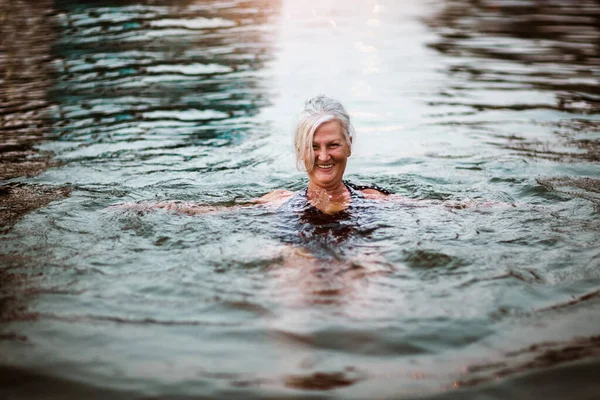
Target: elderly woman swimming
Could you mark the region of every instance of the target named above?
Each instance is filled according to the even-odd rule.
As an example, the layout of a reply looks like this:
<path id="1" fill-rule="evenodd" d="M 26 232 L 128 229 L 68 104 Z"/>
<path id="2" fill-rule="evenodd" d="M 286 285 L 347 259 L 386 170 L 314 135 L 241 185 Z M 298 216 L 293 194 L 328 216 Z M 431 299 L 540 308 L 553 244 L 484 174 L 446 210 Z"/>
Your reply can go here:
<path id="1" fill-rule="evenodd" d="M 296 155 L 297 169 L 306 171 L 309 181 L 307 189 L 297 195 L 307 198 L 308 204 L 325 213 L 335 213 L 346 209 L 354 197 L 379 198 L 387 196 L 389 192 L 377 187 L 361 187 L 342 181 L 348 159 L 352 152 L 352 143 L 355 133 L 350 117 L 340 102 L 323 95 L 319 95 L 307 101 L 298 119 L 294 137 L 294 144 Z M 294 193 L 284 190 L 277 190 L 258 199 L 259 203 L 279 203 L 291 197 Z"/>

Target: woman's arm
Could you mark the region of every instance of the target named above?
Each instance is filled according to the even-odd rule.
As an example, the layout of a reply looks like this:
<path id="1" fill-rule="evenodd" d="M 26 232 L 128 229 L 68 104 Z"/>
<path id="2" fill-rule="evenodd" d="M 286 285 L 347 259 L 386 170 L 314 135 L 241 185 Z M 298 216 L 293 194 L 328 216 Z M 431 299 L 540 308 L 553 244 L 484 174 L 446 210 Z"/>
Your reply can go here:
<path id="1" fill-rule="evenodd" d="M 246 204 L 240 204 L 213 206 L 186 201 L 180 201 L 176 200 L 155 202 L 148 201 L 121 203 L 110 206 L 121 209 L 141 213 L 151 212 L 162 209 L 179 214 L 190 215 L 195 215 L 225 211 L 232 211 L 241 208 L 251 207 L 257 205 L 263 205 L 269 207 L 277 207 L 288 199 L 293 193 L 286 190 L 276 190 L 259 198 L 253 199 Z"/>
<path id="2" fill-rule="evenodd" d="M 395 194 L 391 194 L 393 195 L 383 196 L 387 199 L 400 203 L 405 206 L 414 207 L 420 207 L 441 206 L 450 211 L 471 208 L 486 208 L 499 206 L 510 207 L 518 207 L 514 203 L 510 203 L 494 201 L 475 201 L 470 199 L 460 200 L 443 200 L 421 199 L 415 199 Z"/>
<path id="3" fill-rule="evenodd" d="M 401 204 L 405 206 L 413 207 L 442 206 L 450 210 L 482 207 L 487 208 L 497 206 L 504 206 L 515 207 L 517 205 L 510 203 L 490 201 L 480 202 L 469 199 L 461 200 L 432 200 L 422 199 L 424 200 L 415 199 L 395 194 L 384 193 L 374 188 L 367 188 L 360 190 L 365 196 L 365 197 L 371 199 L 381 199 L 390 200 Z"/>
<path id="4" fill-rule="evenodd" d="M 187 202 L 174 200 L 172 201 L 164 201 L 156 202 L 146 201 L 134 202 L 120 203 L 109 206 L 111 208 L 116 208 L 127 211 L 133 211 L 142 214 L 149 212 L 153 212 L 161 209 L 181 214 L 191 215 L 195 215 L 214 212 L 227 208 L 222 206 L 212 206 L 204 205 L 192 202 Z"/>

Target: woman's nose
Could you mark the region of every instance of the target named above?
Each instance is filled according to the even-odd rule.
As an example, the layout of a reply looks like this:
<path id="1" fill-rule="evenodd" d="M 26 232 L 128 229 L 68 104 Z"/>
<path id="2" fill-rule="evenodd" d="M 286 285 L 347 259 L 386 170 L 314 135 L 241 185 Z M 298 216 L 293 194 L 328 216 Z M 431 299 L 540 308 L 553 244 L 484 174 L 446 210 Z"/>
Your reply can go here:
<path id="1" fill-rule="evenodd" d="M 328 158 L 328 153 L 326 147 L 324 147 L 318 150 L 318 159 L 322 161 L 327 160 Z"/>

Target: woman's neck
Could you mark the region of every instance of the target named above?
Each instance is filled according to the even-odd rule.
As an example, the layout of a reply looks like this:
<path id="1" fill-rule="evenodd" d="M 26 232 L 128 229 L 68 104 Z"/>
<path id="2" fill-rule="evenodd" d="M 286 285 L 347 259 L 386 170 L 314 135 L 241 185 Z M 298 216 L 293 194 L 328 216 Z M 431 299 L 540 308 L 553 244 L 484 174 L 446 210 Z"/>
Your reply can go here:
<path id="1" fill-rule="evenodd" d="M 347 208 L 350 202 L 350 194 L 347 188 L 341 180 L 338 184 L 330 187 L 321 187 L 309 181 L 307 192 L 307 198 L 313 206 L 326 213 L 332 213 L 341 211 Z"/>

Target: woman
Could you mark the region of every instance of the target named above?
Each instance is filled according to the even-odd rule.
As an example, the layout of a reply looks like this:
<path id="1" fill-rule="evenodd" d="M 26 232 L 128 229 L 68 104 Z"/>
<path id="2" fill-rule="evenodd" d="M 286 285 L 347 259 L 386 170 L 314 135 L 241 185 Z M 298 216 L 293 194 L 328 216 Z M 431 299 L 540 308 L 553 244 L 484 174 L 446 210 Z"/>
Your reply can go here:
<path id="1" fill-rule="evenodd" d="M 307 173 L 309 181 L 307 189 L 297 195 L 306 199 L 309 204 L 324 213 L 330 214 L 345 210 L 351 203 L 353 198 L 359 197 L 375 199 L 384 197 L 391 194 L 381 188 L 371 187 L 359 187 L 343 181 L 343 176 L 346 168 L 347 160 L 351 155 L 352 143 L 355 133 L 349 116 L 340 102 L 323 95 L 319 95 L 307 101 L 304 109 L 300 115 L 296 127 L 294 141 L 298 170 L 304 169 Z M 258 199 L 259 203 L 280 203 L 291 197 L 294 193 L 284 190 L 277 190 Z"/>

